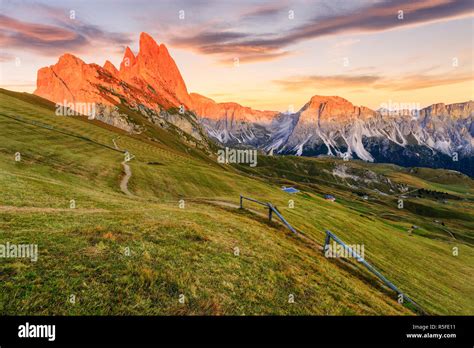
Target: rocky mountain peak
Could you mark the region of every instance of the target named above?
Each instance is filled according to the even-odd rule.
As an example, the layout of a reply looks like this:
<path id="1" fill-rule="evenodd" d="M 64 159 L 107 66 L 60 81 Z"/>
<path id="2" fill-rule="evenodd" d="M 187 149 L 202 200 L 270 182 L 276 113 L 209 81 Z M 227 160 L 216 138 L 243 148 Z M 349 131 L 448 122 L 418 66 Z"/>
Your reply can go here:
<path id="1" fill-rule="evenodd" d="M 120 72 L 122 72 L 127 69 L 129 69 L 135 64 L 136 58 L 134 54 L 128 46 L 127 46 L 125 51 L 123 59 L 120 66 Z"/>
<path id="2" fill-rule="evenodd" d="M 359 118 L 364 119 L 375 115 L 374 111 L 366 107 L 361 107 L 355 106 L 347 100 L 338 96 L 325 96 L 315 95 L 310 100 L 300 111 L 300 120 L 304 123 L 310 123 L 326 121 L 333 122 L 344 122 L 352 120 L 355 118 Z"/>
<path id="3" fill-rule="evenodd" d="M 118 76 L 119 74 L 119 72 L 115 66 L 108 60 L 107 59 L 103 67 L 106 70 L 114 76 Z"/>
<path id="4" fill-rule="evenodd" d="M 261 123 L 269 123 L 278 112 L 274 111 L 265 111 L 255 110 L 249 107 L 246 107 L 234 102 L 217 103 L 213 100 L 196 93 L 192 93 L 190 94 L 193 109 L 197 114 L 208 119 L 217 120 L 225 120 L 230 124 L 234 123 L 238 121 L 242 122 Z"/>
<path id="5" fill-rule="evenodd" d="M 137 77 L 146 82 L 146 84 L 158 93 L 163 95 L 177 106 L 184 105 L 189 109 L 191 106 L 191 101 L 185 83 L 177 66 L 164 44 L 158 45 L 154 39 L 147 33 L 141 33 L 140 38 L 140 50 L 137 56 L 136 63 L 133 72 L 133 77 Z"/>
<path id="6" fill-rule="evenodd" d="M 153 58 L 151 59 L 154 59 L 160 56 L 160 47 L 156 42 L 149 34 L 143 32 L 140 34 L 139 45 L 139 55 L 144 56 L 149 56 Z"/>
<path id="7" fill-rule="evenodd" d="M 93 64 L 87 64 L 80 59 L 70 54 L 63 54 L 55 65 L 38 70 L 38 77 L 36 94 L 55 102 L 62 102 L 65 97 L 69 100 L 84 102 L 102 102 L 106 104 L 112 104 L 121 100 L 113 94 L 122 90 L 122 98 L 134 105 L 138 103 L 156 108 L 157 104 L 166 108 L 184 105 L 187 109 L 191 109 L 191 101 L 186 86 L 177 66 L 164 44 L 158 45 L 150 35 L 143 32 L 140 36 L 140 50 L 136 56 L 129 47 L 126 47 L 119 71 L 110 61 L 106 61 L 103 67 Z M 104 88 L 114 92 L 105 99 L 103 94 Z"/>
<path id="8" fill-rule="evenodd" d="M 84 65 L 85 63 L 84 61 L 70 53 L 65 53 L 59 57 L 58 62 L 56 65 L 58 68 L 63 67 L 69 67 L 77 65 Z"/>
<path id="9" fill-rule="evenodd" d="M 434 117 L 438 118 L 443 117 L 447 117 L 456 119 L 460 118 L 464 118 L 468 115 L 474 115 L 474 102 L 472 101 L 461 103 L 457 103 L 446 105 L 443 103 L 439 103 L 431 105 L 425 108 L 420 111 L 420 116 L 425 117 Z"/>

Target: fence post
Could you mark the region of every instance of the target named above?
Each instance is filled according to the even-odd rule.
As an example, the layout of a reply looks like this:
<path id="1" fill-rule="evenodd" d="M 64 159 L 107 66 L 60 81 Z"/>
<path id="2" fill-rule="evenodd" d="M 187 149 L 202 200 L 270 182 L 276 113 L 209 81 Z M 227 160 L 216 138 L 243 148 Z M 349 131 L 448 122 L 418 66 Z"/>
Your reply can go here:
<path id="1" fill-rule="evenodd" d="M 326 235 L 324 245 L 323 252 L 326 253 L 326 252 L 329 247 L 331 237 L 329 232 L 327 231 L 326 230 Z"/>
<path id="2" fill-rule="evenodd" d="M 271 204 L 268 204 L 269 211 L 268 215 L 270 222 L 272 219 L 272 214 L 273 212 Z"/>
<path id="3" fill-rule="evenodd" d="M 240 209 L 243 209 L 243 198 L 241 194 L 240 197 Z"/>

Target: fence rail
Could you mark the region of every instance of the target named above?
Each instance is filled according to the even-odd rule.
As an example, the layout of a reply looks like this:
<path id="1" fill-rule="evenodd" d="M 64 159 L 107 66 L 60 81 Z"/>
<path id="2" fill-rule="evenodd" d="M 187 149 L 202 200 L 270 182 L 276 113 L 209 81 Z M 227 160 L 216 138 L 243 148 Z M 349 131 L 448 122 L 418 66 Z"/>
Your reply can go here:
<path id="1" fill-rule="evenodd" d="M 403 301 L 406 301 L 413 305 L 416 309 L 424 314 L 427 314 L 425 310 L 386 278 L 374 267 L 370 264 L 360 255 L 347 245 L 338 237 L 330 231 L 326 230 L 326 235 L 323 250 L 324 255 L 329 247 L 330 240 L 332 239 L 342 246 L 346 250 L 368 269 L 372 273 L 393 291 L 402 296 Z M 285 226 L 291 231 L 296 234 L 298 234 L 296 231 L 281 214 L 275 206 L 268 202 L 262 202 L 246 196 L 240 195 L 240 209 L 244 208 L 243 202 L 246 200 L 265 206 L 269 209 L 268 215 L 270 222 L 272 219 L 272 214 L 275 213 Z"/>
<path id="2" fill-rule="evenodd" d="M 246 200 L 251 201 L 264 206 L 268 207 L 268 217 L 271 222 L 273 214 L 274 213 L 288 229 L 294 233 L 297 234 L 297 232 L 288 222 L 281 214 L 278 210 L 277 207 L 268 202 L 263 202 L 247 197 L 240 195 L 240 208 L 243 209 L 243 200 Z"/>
<path id="3" fill-rule="evenodd" d="M 407 301 L 414 306 L 420 311 L 426 314 L 422 307 L 405 294 L 391 282 L 385 277 L 374 267 L 370 264 L 360 255 L 347 245 L 338 237 L 335 234 L 328 230 L 326 230 L 326 236 L 323 250 L 324 254 L 328 250 L 330 241 L 332 239 L 342 246 L 346 250 L 350 253 L 350 256 L 353 256 L 361 263 L 372 273 L 382 281 L 382 282 L 399 295 L 401 295 L 403 301 Z"/>

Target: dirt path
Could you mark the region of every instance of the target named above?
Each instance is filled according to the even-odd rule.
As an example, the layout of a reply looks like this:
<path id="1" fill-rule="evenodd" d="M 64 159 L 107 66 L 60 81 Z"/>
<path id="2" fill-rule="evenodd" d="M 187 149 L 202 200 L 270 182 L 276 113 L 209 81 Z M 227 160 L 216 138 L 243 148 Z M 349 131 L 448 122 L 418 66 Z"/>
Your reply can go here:
<path id="1" fill-rule="evenodd" d="M 124 159 L 124 161 L 120 163 L 122 164 L 125 174 L 122 178 L 120 182 L 120 188 L 122 192 L 128 196 L 133 196 L 133 194 L 129 191 L 128 187 L 128 183 L 132 175 L 132 172 L 130 167 Z M 114 145 L 115 149 L 122 151 L 118 146 L 115 140 L 117 138 L 113 138 L 112 141 Z"/>
<path id="2" fill-rule="evenodd" d="M 130 177 L 131 179 L 132 174 L 130 166 L 124 161 L 121 163 L 123 167 L 125 172 L 125 176 L 121 179 L 120 186 L 121 189 L 126 195 L 130 196 L 134 196 L 133 195 L 128 189 L 128 184 Z"/>

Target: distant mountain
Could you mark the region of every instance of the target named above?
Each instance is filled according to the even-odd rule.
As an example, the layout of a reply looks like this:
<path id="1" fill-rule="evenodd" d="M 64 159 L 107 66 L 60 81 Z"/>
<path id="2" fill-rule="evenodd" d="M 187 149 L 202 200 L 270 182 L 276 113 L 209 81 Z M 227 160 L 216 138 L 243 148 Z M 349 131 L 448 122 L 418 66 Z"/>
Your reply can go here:
<path id="1" fill-rule="evenodd" d="M 203 137 L 203 131 L 221 144 L 229 146 L 252 146 L 274 154 L 290 154 L 306 156 L 326 155 L 360 159 L 372 162 L 387 162 L 407 166 L 439 167 L 458 170 L 474 177 L 473 140 L 474 134 L 473 113 L 474 105 L 472 101 L 450 105 L 436 104 L 420 110 L 414 115 L 406 110 L 396 113 L 385 110 L 374 110 L 361 106 L 356 106 L 341 97 L 315 96 L 296 113 L 281 113 L 274 111 L 260 111 L 234 103 L 218 103 L 204 96 L 194 93 L 189 94 L 184 81 L 176 64 L 164 44 L 159 45 L 147 33 L 141 33 L 139 49 L 137 56 L 127 47 L 119 69 L 107 60 L 103 67 L 96 64 L 87 64 L 71 54 L 64 54 L 56 64 L 39 70 L 35 94 L 57 103 L 96 103 L 96 119 L 130 131 L 141 131 L 127 117 L 119 112 L 118 104 L 140 112 L 153 122 L 166 128 L 166 123 L 170 123 L 199 140 Z"/>
<path id="2" fill-rule="evenodd" d="M 260 111 L 245 107 L 239 104 L 230 102 L 226 103 L 217 103 L 211 99 L 192 92 L 191 97 L 193 109 L 201 118 L 201 122 L 207 131 L 209 135 L 221 143 L 226 144 L 232 143 L 253 145 L 257 146 L 263 141 L 268 140 L 268 136 L 266 128 L 272 123 L 273 119 L 279 112 L 273 111 Z"/>
<path id="3" fill-rule="evenodd" d="M 474 176 L 473 140 L 474 134 L 474 101 L 449 105 L 435 104 L 415 112 L 404 110 L 397 112 L 382 110 L 375 111 L 363 106 L 359 107 L 340 97 L 315 96 L 296 113 L 278 113 L 269 124 L 260 119 L 253 122 L 240 122 L 223 129 L 219 120 L 207 121 L 206 130 L 217 140 L 227 139 L 226 144 L 247 144 L 259 147 L 267 152 L 275 154 L 291 154 L 305 156 L 329 155 L 350 159 L 360 159 L 365 161 L 393 163 L 404 166 L 421 166 L 452 169 Z"/>

